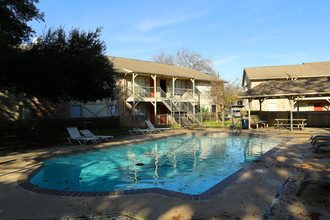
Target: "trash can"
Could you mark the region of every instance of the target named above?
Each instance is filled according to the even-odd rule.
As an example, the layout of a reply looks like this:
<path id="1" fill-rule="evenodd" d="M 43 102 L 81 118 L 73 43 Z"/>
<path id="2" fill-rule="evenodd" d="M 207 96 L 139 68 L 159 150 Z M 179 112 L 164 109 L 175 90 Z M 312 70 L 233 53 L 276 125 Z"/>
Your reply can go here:
<path id="1" fill-rule="evenodd" d="M 249 120 L 247 119 L 242 119 L 242 129 L 249 129 Z"/>

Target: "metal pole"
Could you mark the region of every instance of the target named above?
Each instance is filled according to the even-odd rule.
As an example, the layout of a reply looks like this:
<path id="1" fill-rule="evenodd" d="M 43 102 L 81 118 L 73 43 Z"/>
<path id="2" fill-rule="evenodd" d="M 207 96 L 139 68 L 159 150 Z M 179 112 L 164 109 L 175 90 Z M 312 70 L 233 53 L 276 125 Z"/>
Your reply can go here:
<path id="1" fill-rule="evenodd" d="M 251 119 L 250 115 L 251 117 L 250 108 L 250 100 L 248 100 L 248 107 L 247 105 L 248 109 L 248 129 L 251 129 Z"/>
<path id="2" fill-rule="evenodd" d="M 154 112 L 155 124 L 157 124 L 157 94 L 156 87 L 157 89 L 156 85 L 157 81 L 156 76 L 158 75 L 153 75 L 155 76 L 150 76 L 153 78 L 154 82 L 154 95 L 155 99 Z"/>
<path id="3" fill-rule="evenodd" d="M 181 126 L 181 114 L 179 110 L 179 123 Z"/>
<path id="4" fill-rule="evenodd" d="M 124 93 L 124 97 L 123 110 L 124 118 L 123 123 L 124 127 L 126 124 L 126 102 L 127 84 L 126 77 L 127 73 L 126 72 L 123 78 Z M 118 96 L 118 101 L 120 100 Z M 118 102 L 118 106 L 119 108 L 119 104 Z M 119 111 L 118 114 L 119 116 Z"/>
<path id="5" fill-rule="evenodd" d="M 293 101 L 294 100 L 290 99 L 290 108 L 291 106 L 290 111 L 290 130 L 293 131 Z"/>
<path id="6" fill-rule="evenodd" d="M 138 74 L 132 73 L 132 82 L 133 98 L 133 103 L 132 110 L 133 124 L 135 124 L 135 78 L 136 78 Z"/>
<path id="7" fill-rule="evenodd" d="M 210 128 L 212 128 L 212 113 L 209 114 L 211 114 L 210 119 Z"/>

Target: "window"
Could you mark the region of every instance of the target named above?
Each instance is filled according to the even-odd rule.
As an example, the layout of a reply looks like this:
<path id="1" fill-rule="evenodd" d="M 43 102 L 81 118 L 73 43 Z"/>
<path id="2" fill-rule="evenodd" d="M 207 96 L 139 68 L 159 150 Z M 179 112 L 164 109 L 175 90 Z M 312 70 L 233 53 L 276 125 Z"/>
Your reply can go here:
<path id="1" fill-rule="evenodd" d="M 79 105 L 72 105 L 71 108 L 71 117 L 74 118 L 78 118 L 82 117 L 82 107 Z"/>
<path id="2" fill-rule="evenodd" d="M 136 77 L 134 83 L 135 81 L 135 86 L 144 86 L 145 88 L 146 84 L 146 77 L 142 76 L 138 76 Z"/>
<path id="3" fill-rule="evenodd" d="M 137 76 L 135 79 L 134 83 L 135 85 L 134 84 L 135 89 L 135 93 L 139 93 L 137 94 L 144 96 L 148 96 L 148 93 L 145 87 L 146 87 L 146 77 L 142 76 Z"/>
<path id="4" fill-rule="evenodd" d="M 268 106 L 269 109 L 267 110 L 272 111 L 277 111 L 277 104 L 275 103 L 269 103 Z"/>
<path id="5" fill-rule="evenodd" d="M 216 105 L 212 105 L 212 112 L 215 113 L 216 111 Z"/>
<path id="6" fill-rule="evenodd" d="M 117 107 L 116 105 L 112 105 L 108 106 L 109 117 L 110 116 L 118 116 Z"/>
<path id="7" fill-rule="evenodd" d="M 31 111 L 30 107 L 26 106 L 19 106 L 19 119 L 25 120 L 27 119 L 31 119 Z"/>
<path id="8" fill-rule="evenodd" d="M 147 113 L 147 110 L 146 105 L 137 105 L 135 109 L 135 115 L 144 115 L 144 117 Z"/>
<path id="9" fill-rule="evenodd" d="M 175 94 L 178 95 L 182 95 L 182 80 L 176 80 L 175 83 Z"/>
<path id="10" fill-rule="evenodd" d="M 314 111 L 323 111 L 323 107 L 322 103 L 314 103 Z"/>

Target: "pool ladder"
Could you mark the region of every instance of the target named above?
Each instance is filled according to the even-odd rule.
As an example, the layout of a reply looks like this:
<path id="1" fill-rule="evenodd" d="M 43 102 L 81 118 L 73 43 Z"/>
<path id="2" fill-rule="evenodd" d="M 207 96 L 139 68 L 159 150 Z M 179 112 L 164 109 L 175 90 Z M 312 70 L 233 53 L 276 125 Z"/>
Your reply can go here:
<path id="1" fill-rule="evenodd" d="M 239 118 L 239 119 L 236 123 L 231 129 L 232 131 L 230 132 L 234 133 L 234 131 L 239 122 L 240 122 L 241 118 Z M 236 133 L 240 130 L 237 128 L 235 132 Z"/>

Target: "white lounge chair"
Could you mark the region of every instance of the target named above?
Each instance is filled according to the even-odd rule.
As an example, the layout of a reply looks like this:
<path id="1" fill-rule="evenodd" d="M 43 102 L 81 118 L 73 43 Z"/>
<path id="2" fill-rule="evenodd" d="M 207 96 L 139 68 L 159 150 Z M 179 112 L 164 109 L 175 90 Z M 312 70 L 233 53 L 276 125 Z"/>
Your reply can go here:
<path id="1" fill-rule="evenodd" d="M 84 130 L 80 130 L 80 133 L 84 135 L 85 137 L 92 138 L 96 138 L 100 139 L 101 143 L 102 141 L 106 141 L 109 142 L 112 138 L 113 140 L 113 136 L 107 136 L 99 135 L 95 135 L 87 129 L 82 129 Z"/>
<path id="2" fill-rule="evenodd" d="M 164 132 L 169 130 L 169 128 L 155 128 L 153 124 L 152 124 L 150 120 L 145 120 L 146 123 L 150 130 L 157 132 Z"/>
<path id="3" fill-rule="evenodd" d="M 149 134 L 153 132 L 152 130 L 148 129 L 133 128 L 133 130 L 129 130 L 129 132 L 131 135 L 142 134 Z"/>
<path id="4" fill-rule="evenodd" d="M 84 145 L 89 141 L 94 142 L 92 143 L 97 143 L 99 139 L 94 137 L 82 137 L 77 128 L 75 127 L 67 127 L 67 130 L 70 136 L 67 139 L 70 144 L 72 144 L 71 140 L 76 140 L 80 145 Z"/>

